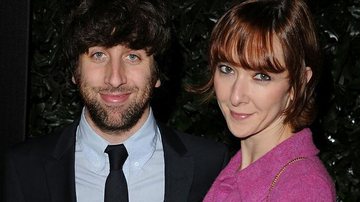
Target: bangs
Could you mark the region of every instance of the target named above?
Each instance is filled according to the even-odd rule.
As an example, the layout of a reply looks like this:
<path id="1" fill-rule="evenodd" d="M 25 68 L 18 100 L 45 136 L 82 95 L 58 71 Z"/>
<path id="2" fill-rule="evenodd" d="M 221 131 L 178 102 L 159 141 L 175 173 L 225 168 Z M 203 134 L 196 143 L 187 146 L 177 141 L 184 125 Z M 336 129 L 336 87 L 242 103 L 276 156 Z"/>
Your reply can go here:
<path id="1" fill-rule="evenodd" d="M 220 63 L 228 63 L 231 65 L 249 70 L 274 73 L 280 73 L 286 71 L 285 64 L 281 64 L 280 59 L 275 56 L 283 53 L 281 44 L 273 30 L 265 29 L 257 25 L 253 26 L 248 23 L 240 22 L 235 24 L 230 21 L 222 26 L 216 28 L 217 32 L 213 33 L 211 42 L 210 53 L 210 62 L 213 67 Z"/>

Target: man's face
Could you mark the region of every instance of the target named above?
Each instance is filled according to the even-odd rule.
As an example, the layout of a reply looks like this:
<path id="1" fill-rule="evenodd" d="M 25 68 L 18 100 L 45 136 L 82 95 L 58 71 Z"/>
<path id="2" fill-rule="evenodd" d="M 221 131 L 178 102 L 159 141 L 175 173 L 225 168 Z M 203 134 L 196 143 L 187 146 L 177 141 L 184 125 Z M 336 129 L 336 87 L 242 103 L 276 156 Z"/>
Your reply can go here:
<path id="1" fill-rule="evenodd" d="M 80 88 L 80 92 L 86 108 L 85 115 L 86 119 L 99 130 L 106 133 L 119 133 L 128 131 L 138 124 L 145 121 L 149 112 L 149 102 L 154 87 L 160 87 L 160 82 L 157 78 L 153 56 L 148 56 L 144 50 L 133 50 L 121 45 L 119 45 L 109 48 L 98 46 L 90 47 L 87 53 L 80 55 L 78 68 L 73 81 L 78 84 Z"/>

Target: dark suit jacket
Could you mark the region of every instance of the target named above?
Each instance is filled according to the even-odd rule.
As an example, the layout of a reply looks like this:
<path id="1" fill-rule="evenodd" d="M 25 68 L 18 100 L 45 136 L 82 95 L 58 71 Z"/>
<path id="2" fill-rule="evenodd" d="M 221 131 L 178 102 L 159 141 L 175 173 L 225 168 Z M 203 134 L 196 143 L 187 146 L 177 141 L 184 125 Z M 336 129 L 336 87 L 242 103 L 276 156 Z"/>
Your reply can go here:
<path id="1" fill-rule="evenodd" d="M 76 202 L 74 161 L 75 159 L 75 134 L 78 123 L 76 122 L 71 125 L 51 135 L 31 140 L 26 143 L 17 146 L 8 152 L 5 164 L 5 191 L 4 189 L 5 202 Z M 214 180 L 218 174 L 228 161 L 228 154 L 226 149 L 222 144 L 201 138 L 177 132 L 164 126 L 160 125 L 160 129 L 163 143 L 165 166 L 165 202 L 174 202 L 201 201 Z"/>

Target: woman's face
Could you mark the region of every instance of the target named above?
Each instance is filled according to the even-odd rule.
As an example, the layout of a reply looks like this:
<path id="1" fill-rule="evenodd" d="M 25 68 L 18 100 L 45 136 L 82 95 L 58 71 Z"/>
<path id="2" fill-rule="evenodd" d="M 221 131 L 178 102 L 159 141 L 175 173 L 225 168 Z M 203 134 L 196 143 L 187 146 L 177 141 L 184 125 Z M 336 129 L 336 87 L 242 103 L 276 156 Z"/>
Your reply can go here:
<path id="1" fill-rule="evenodd" d="M 236 137 L 245 138 L 260 133 L 266 133 L 266 131 L 272 131 L 283 128 L 284 124 L 282 115 L 290 99 L 290 89 L 287 70 L 278 74 L 261 72 L 246 70 L 241 67 L 231 65 L 227 63 L 219 63 L 216 68 L 214 79 L 214 87 L 218 103 L 227 123 L 229 129 Z M 283 66 L 284 60 L 282 50 L 279 46 L 275 46 L 276 57 Z"/>

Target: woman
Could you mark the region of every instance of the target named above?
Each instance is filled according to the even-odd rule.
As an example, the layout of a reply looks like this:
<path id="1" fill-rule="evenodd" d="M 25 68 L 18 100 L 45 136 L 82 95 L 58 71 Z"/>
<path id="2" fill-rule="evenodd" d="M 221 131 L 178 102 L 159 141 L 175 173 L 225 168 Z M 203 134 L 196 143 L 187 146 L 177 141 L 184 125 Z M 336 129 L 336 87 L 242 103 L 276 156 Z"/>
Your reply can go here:
<path id="1" fill-rule="evenodd" d="M 308 8 L 303 0 L 249 0 L 234 6 L 219 19 L 212 33 L 210 47 L 210 65 L 212 76 L 202 90 L 209 93 L 215 92 L 218 103 L 232 134 L 240 139 L 241 149 L 232 159 L 213 184 L 205 198 L 204 202 L 254 201 L 335 201 L 335 191 L 333 183 L 327 171 L 318 157 L 318 150 L 313 143 L 311 131 L 308 127 L 314 119 L 314 91 L 319 79 L 319 49 L 313 23 Z"/>

